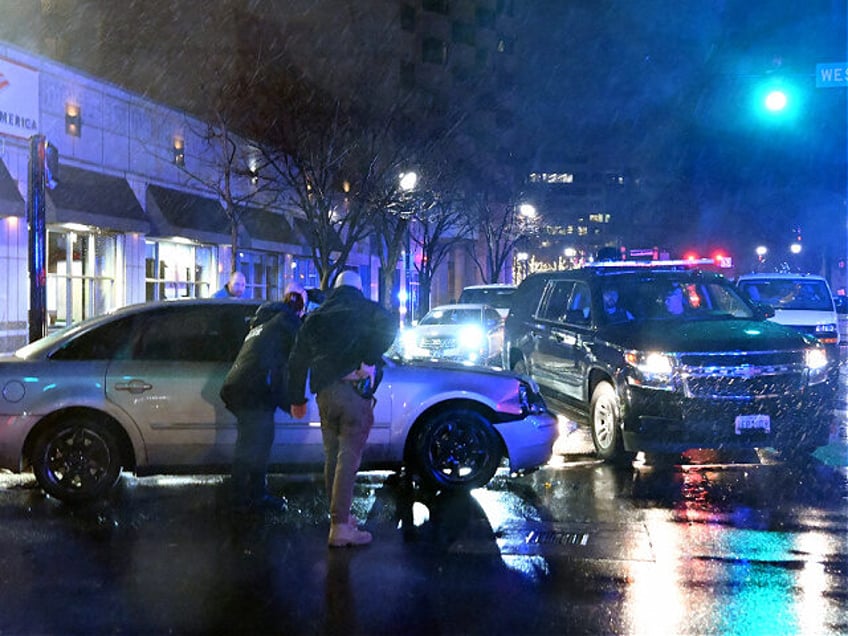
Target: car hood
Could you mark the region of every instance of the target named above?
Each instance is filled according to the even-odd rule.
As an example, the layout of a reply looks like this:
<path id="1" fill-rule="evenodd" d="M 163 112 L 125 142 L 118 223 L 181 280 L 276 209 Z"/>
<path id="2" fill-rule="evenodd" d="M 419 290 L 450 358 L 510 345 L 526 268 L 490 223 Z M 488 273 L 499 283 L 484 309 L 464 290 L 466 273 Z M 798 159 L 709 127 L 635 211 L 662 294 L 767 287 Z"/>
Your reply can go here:
<path id="1" fill-rule="evenodd" d="M 411 329 L 416 338 L 420 338 L 425 337 L 429 338 L 438 337 L 458 337 L 464 325 L 419 325 Z"/>
<path id="2" fill-rule="evenodd" d="M 514 373 L 493 367 L 469 364 L 445 360 L 441 361 L 417 360 L 407 361 L 392 357 L 387 359 L 388 363 L 387 370 L 390 366 L 399 370 L 390 372 L 394 374 L 413 373 L 433 374 L 463 374 L 467 375 L 471 372 L 478 376 L 503 377 L 515 377 Z"/>
<path id="3" fill-rule="evenodd" d="M 814 341 L 794 329 L 769 321 L 730 319 L 678 321 L 671 320 L 625 323 L 602 328 L 598 333 L 599 338 L 616 343 L 626 349 L 655 350 L 671 352 L 726 351 L 765 351 L 779 349 L 796 349 L 808 346 Z"/>

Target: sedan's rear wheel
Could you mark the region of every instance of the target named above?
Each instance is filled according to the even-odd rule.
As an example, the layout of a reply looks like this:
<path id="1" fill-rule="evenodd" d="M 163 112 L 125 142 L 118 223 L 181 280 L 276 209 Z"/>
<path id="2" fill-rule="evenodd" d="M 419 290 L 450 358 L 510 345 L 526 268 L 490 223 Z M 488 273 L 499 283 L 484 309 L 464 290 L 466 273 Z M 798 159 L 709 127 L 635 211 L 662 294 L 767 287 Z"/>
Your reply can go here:
<path id="1" fill-rule="evenodd" d="M 500 464 L 502 457 L 502 445 L 500 439 L 487 419 L 477 412 L 469 409 L 453 409 L 438 414 L 420 429 L 413 447 L 415 468 L 425 485 L 436 489 L 469 489 L 483 486 L 491 480 Z"/>
<path id="2" fill-rule="evenodd" d="M 601 459 L 610 462 L 620 462 L 632 459 L 632 455 L 624 451 L 620 420 L 620 410 L 619 401 L 614 388 L 609 382 L 603 381 L 598 383 L 592 394 L 590 409 L 590 417 L 592 438 L 596 453 Z"/>
<path id="3" fill-rule="evenodd" d="M 41 433 L 33 447 L 32 461 L 34 474 L 40 486 L 50 495 L 67 502 L 84 502 L 102 497 L 113 487 L 119 478 L 122 465 L 119 445 L 114 434 L 106 424 L 86 416 L 72 416 L 53 425 Z"/>

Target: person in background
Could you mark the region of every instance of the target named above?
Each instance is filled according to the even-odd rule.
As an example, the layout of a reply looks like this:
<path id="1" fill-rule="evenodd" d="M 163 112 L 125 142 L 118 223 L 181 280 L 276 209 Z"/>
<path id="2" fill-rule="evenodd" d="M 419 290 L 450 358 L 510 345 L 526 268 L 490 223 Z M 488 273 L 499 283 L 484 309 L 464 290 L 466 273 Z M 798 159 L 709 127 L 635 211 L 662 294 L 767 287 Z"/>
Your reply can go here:
<path id="1" fill-rule="evenodd" d="M 351 271 L 343 271 L 336 279 L 334 286 L 320 306 L 308 315 L 297 337 L 289 359 L 289 394 L 292 402 L 291 415 L 299 420 L 306 416 L 305 380 L 309 372 L 311 391 L 316 394 L 325 453 L 325 484 L 330 502 L 330 527 L 328 546 L 333 547 L 364 545 L 372 540 L 371 533 L 359 529 L 351 510 L 355 481 L 364 448 L 374 420 L 373 408 L 375 403 L 373 395 L 382 374 L 382 355 L 391 345 L 397 333 L 399 322 L 388 310 L 363 296 L 361 276 Z"/>
<path id="2" fill-rule="evenodd" d="M 241 298 L 245 292 L 246 286 L 246 280 L 244 274 L 238 271 L 236 271 L 231 273 L 228 282 L 219 290 L 213 295 L 213 298 Z"/>
<path id="3" fill-rule="evenodd" d="M 667 312 L 673 316 L 678 316 L 683 314 L 685 309 L 684 294 L 683 289 L 679 287 L 674 287 L 666 296 L 664 302 Z"/>
<path id="4" fill-rule="evenodd" d="M 301 322 L 304 290 L 291 285 L 282 302 L 266 302 L 259 307 L 251 322 L 251 327 L 221 389 L 221 397 L 227 407 L 237 418 L 237 435 L 231 471 L 232 502 L 235 512 L 248 512 L 264 510 L 284 511 L 287 507 L 286 499 L 269 494 L 267 490 L 267 467 L 275 435 L 274 414 L 278 407 L 287 412 L 291 411 L 288 396 L 288 358 Z"/>
<path id="5" fill-rule="evenodd" d="M 603 292 L 604 314 L 608 322 L 612 323 L 623 322 L 633 320 L 633 315 L 627 310 L 618 305 L 619 297 L 619 293 L 617 289 L 613 288 L 606 288 Z"/>

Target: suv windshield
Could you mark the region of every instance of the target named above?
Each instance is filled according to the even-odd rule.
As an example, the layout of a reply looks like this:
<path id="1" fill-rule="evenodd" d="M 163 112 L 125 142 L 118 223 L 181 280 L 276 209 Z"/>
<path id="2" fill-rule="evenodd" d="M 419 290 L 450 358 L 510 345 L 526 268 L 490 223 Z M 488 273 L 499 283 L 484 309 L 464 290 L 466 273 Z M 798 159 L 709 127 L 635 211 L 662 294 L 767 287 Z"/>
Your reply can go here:
<path id="1" fill-rule="evenodd" d="M 648 278 L 615 277 L 616 279 L 602 283 L 603 313 L 606 322 L 682 319 L 686 320 L 728 317 L 750 319 L 754 317 L 754 311 L 742 298 L 731 285 L 721 280 L 704 280 L 666 277 Z"/>
<path id="2" fill-rule="evenodd" d="M 770 305 L 777 309 L 824 311 L 833 311 L 832 300 L 827 286 L 824 281 L 818 280 L 792 279 L 768 280 L 756 280 L 740 281 L 739 287 L 750 296 L 753 300 Z"/>
<path id="3" fill-rule="evenodd" d="M 475 323 L 479 324 L 481 321 L 482 313 L 480 309 L 458 308 L 460 309 L 437 309 L 432 311 L 423 317 L 418 324 L 423 325 L 441 325 L 462 324 Z"/>
<path id="4" fill-rule="evenodd" d="M 487 304 L 498 309 L 509 309 L 511 298 L 516 289 L 512 287 L 472 287 L 463 290 L 460 297 L 459 302 L 463 304 Z"/>

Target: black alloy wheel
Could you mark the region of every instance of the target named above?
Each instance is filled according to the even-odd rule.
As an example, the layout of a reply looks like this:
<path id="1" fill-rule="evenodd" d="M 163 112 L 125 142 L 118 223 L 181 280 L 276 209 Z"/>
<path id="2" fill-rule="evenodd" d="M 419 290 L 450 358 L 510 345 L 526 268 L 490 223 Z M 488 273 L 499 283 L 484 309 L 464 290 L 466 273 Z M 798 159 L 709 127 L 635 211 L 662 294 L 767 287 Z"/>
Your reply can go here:
<path id="1" fill-rule="evenodd" d="M 77 415 L 60 421 L 43 431 L 34 444 L 32 457 L 33 471 L 37 481 L 46 493 L 63 501 L 71 503 L 85 502 L 103 497 L 117 483 L 122 467 L 120 449 L 115 435 L 105 423 L 89 417 Z"/>
<path id="2" fill-rule="evenodd" d="M 413 462 L 423 484 L 435 489 L 459 490 L 481 487 L 488 483 L 498 470 L 503 454 L 501 440 L 487 419 L 472 409 L 460 408 L 441 412 L 421 429 L 415 442 Z"/>

